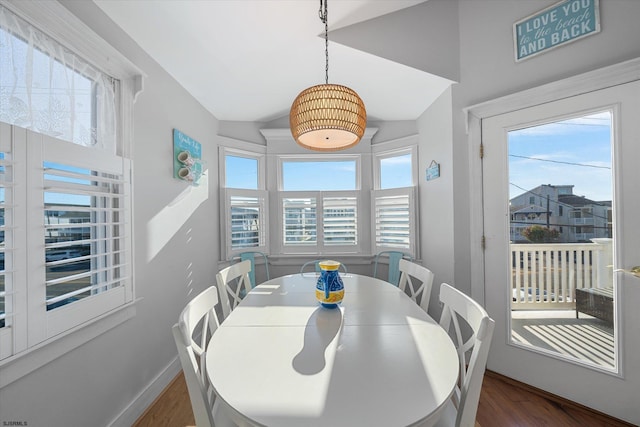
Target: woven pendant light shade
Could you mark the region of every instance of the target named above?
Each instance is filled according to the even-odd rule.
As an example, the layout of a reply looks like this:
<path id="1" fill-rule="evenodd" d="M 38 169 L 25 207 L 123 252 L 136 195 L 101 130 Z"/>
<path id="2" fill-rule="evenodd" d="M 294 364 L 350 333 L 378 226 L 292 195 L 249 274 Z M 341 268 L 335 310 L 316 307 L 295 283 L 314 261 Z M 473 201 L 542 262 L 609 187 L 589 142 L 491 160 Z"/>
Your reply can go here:
<path id="1" fill-rule="evenodd" d="M 297 143 L 307 149 L 318 151 L 336 151 L 349 148 L 357 144 L 363 136 L 366 126 L 366 110 L 363 102 L 356 92 L 347 87 L 334 84 L 322 84 L 307 88 L 301 92 L 293 102 L 290 112 L 290 128 L 293 136 Z"/>

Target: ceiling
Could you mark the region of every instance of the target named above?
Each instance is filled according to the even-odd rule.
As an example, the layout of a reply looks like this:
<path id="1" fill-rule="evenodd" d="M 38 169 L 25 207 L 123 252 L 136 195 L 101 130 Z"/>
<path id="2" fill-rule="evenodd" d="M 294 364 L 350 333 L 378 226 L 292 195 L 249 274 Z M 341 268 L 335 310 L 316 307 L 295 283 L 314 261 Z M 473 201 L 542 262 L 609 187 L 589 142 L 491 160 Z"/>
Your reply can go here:
<path id="1" fill-rule="evenodd" d="M 219 120 L 268 122 L 288 115 L 291 104 L 300 91 L 310 86 L 325 83 L 325 56 L 324 25 L 318 17 L 320 1 L 313 0 L 93 0 L 99 7 L 174 78 Z M 422 3 L 426 0 L 333 0 L 328 3 L 329 29 L 329 82 L 348 86 L 357 91 L 365 103 L 369 120 L 416 120 L 450 84 L 450 80 L 358 50 L 331 41 L 331 31 L 382 16 Z"/>

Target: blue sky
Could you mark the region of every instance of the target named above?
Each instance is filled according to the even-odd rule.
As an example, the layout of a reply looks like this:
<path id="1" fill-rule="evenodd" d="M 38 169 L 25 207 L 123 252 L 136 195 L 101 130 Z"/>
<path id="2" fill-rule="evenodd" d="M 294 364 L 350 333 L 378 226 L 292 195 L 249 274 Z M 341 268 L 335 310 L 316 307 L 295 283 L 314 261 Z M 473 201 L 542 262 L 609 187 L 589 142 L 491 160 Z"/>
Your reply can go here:
<path id="1" fill-rule="evenodd" d="M 509 132 L 509 165 L 510 199 L 523 193 L 523 189 L 528 190 L 543 184 L 560 185 L 574 185 L 574 194 L 598 201 L 612 200 L 612 185 L 611 122 L 610 115 L 608 112 Z"/>
<path id="2" fill-rule="evenodd" d="M 356 160 L 338 160 L 332 161 L 303 162 L 289 161 L 283 162 L 284 191 L 321 191 L 354 190 L 356 186 Z M 381 162 L 381 189 L 412 186 L 411 167 L 411 154 L 405 154 L 396 156 L 383 158 Z M 227 186 L 234 188 L 257 189 L 257 160 L 235 156 L 227 156 L 225 165 L 226 171 Z"/>
<path id="3" fill-rule="evenodd" d="M 543 184 L 560 185 L 574 185 L 574 194 L 598 201 L 612 200 L 612 182 L 611 123 L 610 112 L 605 112 L 509 132 L 509 166 L 510 198 Z M 293 191 L 336 190 L 351 190 L 355 188 L 355 161 L 349 160 L 306 162 L 286 161 L 283 168 L 285 190 Z M 258 160 L 227 155 L 226 166 L 228 187 L 256 189 Z M 403 187 L 411 185 L 411 157 L 407 154 L 382 159 L 381 188 Z M 424 178 L 420 170 L 419 179 Z"/>

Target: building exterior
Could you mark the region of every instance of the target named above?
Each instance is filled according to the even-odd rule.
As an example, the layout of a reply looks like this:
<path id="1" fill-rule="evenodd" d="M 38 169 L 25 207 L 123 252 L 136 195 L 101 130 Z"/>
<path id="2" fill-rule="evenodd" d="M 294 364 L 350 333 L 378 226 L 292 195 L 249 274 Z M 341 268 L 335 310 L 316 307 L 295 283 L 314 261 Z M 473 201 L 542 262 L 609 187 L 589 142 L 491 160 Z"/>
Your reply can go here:
<path id="1" fill-rule="evenodd" d="M 612 238 L 612 206 L 611 201 L 595 201 L 573 194 L 573 185 L 556 185 L 544 184 L 515 197 L 510 200 L 510 238 L 513 243 L 523 243 L 529 241 L 521 234 L 528 226 L 537 225 L 557 230 L 559 234 L 557 242 L 562 243 L 588 242 L 594 238 Z"/>

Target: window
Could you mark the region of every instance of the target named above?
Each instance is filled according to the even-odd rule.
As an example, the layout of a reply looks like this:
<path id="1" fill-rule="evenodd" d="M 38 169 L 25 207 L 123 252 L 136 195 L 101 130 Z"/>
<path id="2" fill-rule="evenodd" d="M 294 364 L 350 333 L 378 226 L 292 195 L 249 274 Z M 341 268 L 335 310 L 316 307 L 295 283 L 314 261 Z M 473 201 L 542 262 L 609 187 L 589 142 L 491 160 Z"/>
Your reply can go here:
<path id="1" fill-rule="evenodd" d="M 115 146 L 115 126 L 114 79 L 96 69 L 87 62 L 68 51 L 44 34 L 16 16 L 4 7 L 0 8 L 0 121 L 31 129 L 37 132 L 81 145 L 113 150 Z"/>
<path id="2" fill-rule="evenodd" d="M 300 158 L 296 159 L 291 159 L 285 159 L 281 160 L 282 180 L 281 190 L 286 191 L 317 191 L 356 190 L 358 186 L 357 175 L 357 159 L 351 158 L 336 160 L 329 158 L 325 160 L 320 160 Z"/>
<path id="3" fill-rule="evenodd" d="M 268 194 L 264 188 L 264 156 L 256 153 L 223 147 L 220 151 L 221 175 L 221 185 L 224 189 L 224 203 L 222 203 L 222 222 L 225 226 L 223 232 L 225 236 L 224 256 L 228 259 L 246 250 L 268 252 Z"/>
<path id="4" fill-rule="evenodd" d="M 220 152 L 220 181 L 223 188 L 224 205 L 222 217 L 225 233 L 223 256 L 227 260 L 249 247 L 258 248 L 273 255 L 306 255 L 313 257 L 328 255 L 364 255 L 386 249 L 400 249 L 417 257 L 416 237 L 417 233 L 416 219 L 417 149 L 414 141 L 401 140 L 371 146 L 370 141 L 359 143 L 359 153 L 334 153 L 328 154 L 298 151 L 287 128 L 262 132 L 267 138 L 267 147 L 230 139 Z M 269 212 L 273 221 L 266 220 Z"/>
<path id="5" fill-rule="evenodd" d="M 380 173 L 380 189 L 409 187 L 413 185 L 411 152 L 408 153 L 388 156 L 381 156 L 379 159 L 380 163 L 379 167 Z"/>
<path id="6" fill-rule="evenodd" d="M 359 178 L 360 160 L 359 156 L 339 155 L 325 156 L 314 155 L 301 157 L 281 156 L 280 163 L 279 203 L 282 227 L 281 244 L 283 253 L 355 253 L 359 250 L 360 232 L 358 225 Z"/>
<path id="7" fill-rule="evenodd" d="M 375 188 L 372 192 L 372 234 L 374 251 L 379 252 L 385 250 L 399 250 L 410 253 L 417 258 L 415 236 L 417 237 L 415 192 L 417 151 L 416 147 L 409 147 L 397 150 L 381 151 L 375 155 L 377 166 L 373 169 L 377 174 L 375 181 Z"/>
<path id="8" fill-rule="evenodd" d="M 130 307 L 134 297 L 132 274 L 131 193 L 131 163 L 123 154 L 128 152 L 131 124 L 130 112 L 139 71 L 94 34 L 88 34 L 73 15 L 56 2 L 15 2 L 0 6 L 0 387 L 56 357 L 57 352 L 30 351 L 60 340 L 67 349 L 77 346 L 115 325 L 133 312 L 119 309 Z M 14 9 L 40 25 L 50 25 L 56 34 L 62 34 L 67 46 L 73 46 L 90 55 L 87 61 L 14 13 Z M 21 364 L 3 364 L 3 359 L 21 357 Z M 85 327 L 81 336 L 70 332 L 95 322 L 101 326 Z M 61 24 L 49 20 L 52 14 L 61 17 Z M 111 76 L 103 72 L 97 66 L 110 68 Z M 58 26 L 64 24 L 65 32 L 57 32 Z"/>
<path id="9" fill-rule="evenodd" d="M 259 167 L 257 158 L 247 157 L 242 157 L 238 155 L 227 154 L 225 157 L 225 171 L 228 171 L 225 175 L 225 187 L 231 188 L 257 190 L 259 185 L 258 179 Z"/>
<path id="10" fill-rule="evenodd" d="M 92 148 L 76 145 L 1 123 L 3 135 L 14 135 L 1 141 L 5 159 L 3 192 L 5 199 L 3 214 L 3 279 L 3 329 L 10 330 L 15 343 L 2 342 L 3 356 L 16 354 L 131 301 L 132 291 L 130 256 L 129 162 L 120 157 L 102 152 L 97 155 Z M 13 313 L 26 313 L 26 316 L 12 317 Z"/>

